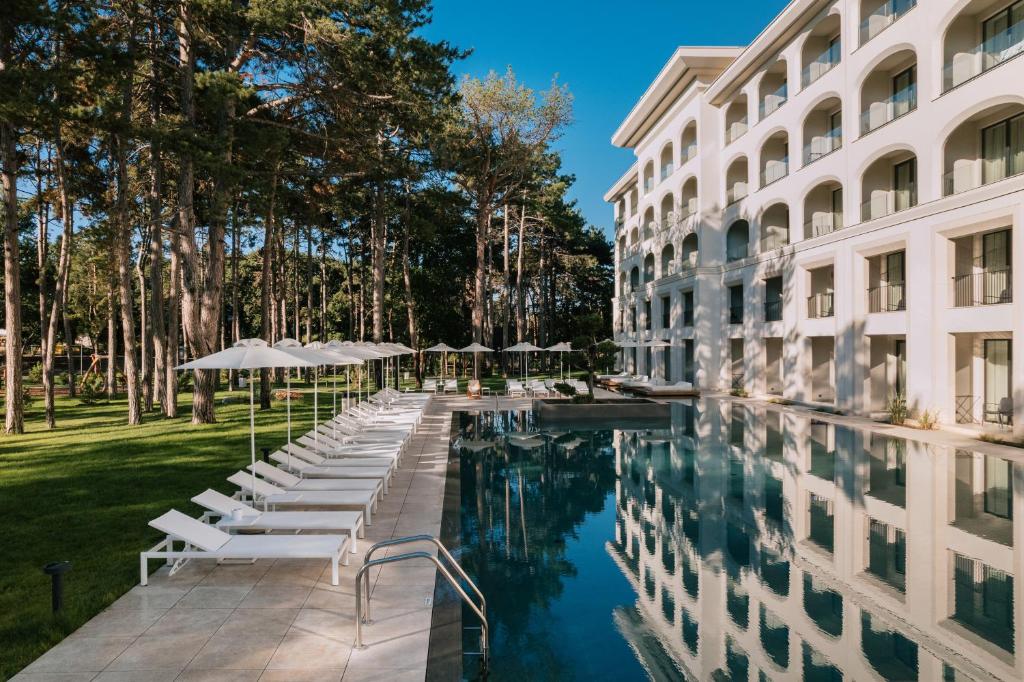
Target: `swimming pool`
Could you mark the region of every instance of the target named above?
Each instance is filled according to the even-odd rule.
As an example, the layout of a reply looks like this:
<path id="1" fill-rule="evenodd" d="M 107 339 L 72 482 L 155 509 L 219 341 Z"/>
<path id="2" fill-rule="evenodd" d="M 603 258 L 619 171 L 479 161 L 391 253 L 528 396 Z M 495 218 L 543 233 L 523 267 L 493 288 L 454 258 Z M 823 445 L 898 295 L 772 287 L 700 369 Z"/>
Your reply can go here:
<path id="1" fill-rule="evenodd" d="M 447 505 L 445 523 L 461 563 L 487 596 L 491 651 L 490 679 L 905 680 L 1020 680 L 1024 665 L 1019 659 L 1022 594 L 1015 576 L 1023 566 L 1024 465 L 972 451 L 948 449 L 835 425 L 802 413 L 724 401 L 704 400 L 674 403 L 671 420 L 655 429 L 539 427 L 533 413 L 457 413 L 453 429 L 452 458 L 460 503 Z M 478 632 L 466 628 L 462 640 L 465 679 L 477 676 Z M 461 613 L 464 628 L 477 625 L 468 609 Z"/>

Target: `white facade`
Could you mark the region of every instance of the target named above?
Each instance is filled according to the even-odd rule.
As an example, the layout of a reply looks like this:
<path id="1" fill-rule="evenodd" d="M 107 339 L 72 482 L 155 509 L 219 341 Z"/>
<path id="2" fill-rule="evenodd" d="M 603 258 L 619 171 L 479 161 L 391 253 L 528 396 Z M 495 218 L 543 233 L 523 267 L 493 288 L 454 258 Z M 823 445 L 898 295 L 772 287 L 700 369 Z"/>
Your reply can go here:
<path id="1" fill-rule="evenodd" d="M 703 389 L 743 388 L 753 395 L 775 395 L 861 414 L 881 411 L 893 395 L 904 394 L 912 412 L 938 411 L 940 422 L 980 423 L 1012 420 L 1019 432 L 1024 426 L 1024 363 L 1011 360 L 1023 357 L 1024 316 L 1012 293 L 1024 285 L 1012 264 L 1024 257 L 1024 58 L 1024 2 L 977 0 L 840 0 L 833 2 L 794 1 L 746 48 L 679 48 L 613 136 L 613 144 L 635 150 L 636 164 L 605 194 L 616 215 L 616 297 L 613 302 L 616 339 L 637 341 L 638 350 L 626 349 L 626 368 L 671 381 L 690 378 Z"/>

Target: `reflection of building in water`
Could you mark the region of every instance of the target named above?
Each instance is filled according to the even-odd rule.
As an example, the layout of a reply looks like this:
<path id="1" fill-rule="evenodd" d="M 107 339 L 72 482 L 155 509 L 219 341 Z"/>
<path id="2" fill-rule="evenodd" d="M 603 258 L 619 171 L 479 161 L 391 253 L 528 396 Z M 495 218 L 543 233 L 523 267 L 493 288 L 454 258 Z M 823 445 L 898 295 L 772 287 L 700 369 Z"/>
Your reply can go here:
<path id="1" fill-rule="evenodd" d="M 947 450 L 836 426 L 778 410 L 724 404 L 708 407 L 682 406 L 672 434 L 616 432 L 617 538 L 608 550 L 637 589 L 639 612 L 688 673 L 697 679 L 838 679 L 1018 680 L 1023 678 L 1021 619 L 1024 600 L 1019 580 L 1024 542 L 1024 466 L 973 452 Z"/>

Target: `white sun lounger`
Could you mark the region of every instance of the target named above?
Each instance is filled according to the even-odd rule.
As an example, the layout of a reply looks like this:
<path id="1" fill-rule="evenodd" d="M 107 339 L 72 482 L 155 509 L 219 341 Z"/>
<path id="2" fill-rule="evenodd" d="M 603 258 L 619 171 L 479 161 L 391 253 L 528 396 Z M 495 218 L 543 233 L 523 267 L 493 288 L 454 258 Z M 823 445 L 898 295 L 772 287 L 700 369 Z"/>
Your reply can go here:
<path id="1" fill-rule="evenodd" d="M 334 478 L 302 478 L 265 462 L 258 461 L 253 465 L 247 465 L 247 469 L 275 484 L 288 490 L 305 491 L 352 490 L 351 481 L 356 480 L 368 480 L 382 485 L 382 492 L 387 495 L 389 474 L 388 470 L 374 467 L 349 467 L 336 469 Z"/>
<path id="2" fill-rule="evenodd" d="M 321 455 L 334 458 L 357 457 L 374 457 L 378 451 L 384 455 L 392 455 L 396 457 L 401 454 L 401 446 L 397 443 L 378 450 L 352 445 L 339 445 L 328 437 L 323 435 L 316 437 L 309 435 L 303 435 L 296 439 L 296 443 Z"/>
<path id="3" fill-rule="evenodd" d="M 273 511 L 280 507 L 335 507 L 343 509 L 353 509 L 363 511 L 366 526 L 372 525 L 372 514 L 376 507 L 378 496 L 375 490 L 325 491 L 289 491 L 258 478 L 254 481 L 251 472 L 239 471 L 229 476 L 227 480 L 237 486 L 245 493 L 255 498 L 264 505 L 264 509 Z"/>
<path id="4" fill-rule="evenodd" d="M 355 441 L 346 443 L 332 435 L 330 426 L 322 426 L 317 431 L 309 433 L 302 437 L 324 448 L 329 449 L 334 453 L 340 454 L 363 453 L 371 454 L 379 452 L 401 454 L 404 448 L 405 440 L 381 441 Z"/>
<path id="5" fill-rule="evenodd" d="M 269 531 L 341 531 L 347 533 L 351 542 L 350 553 L 357 553 L 357 537 L 364 537 L 363 513 L 351 511 L 278 511 L 262 512 L 241 501 L 211 489 L 207 490 L 191 498 L 192 501 L 209 510 L 203 518 L 217 518 L 213 525 L 228 532 L 242 530 Z"/>
<path id="6" fill-rule="evenodd" d="M 373 477 L 366 478 L 349 475 L 350 468 L 334 466 L 319 466 L 297 457 L 290 457 L 279 451 L 270 455 L 270 459 L 274 460 L 278 465 L 277 470 L 282 470 L 303 479 L 333 479 L 346 481 L 346 487 L 339 489 L 358 489 L 352 484 L 356 482 L 375 481 L 379 482 L 380 492 L 384 493 L 384 477 L 377 478 Z"/>
<path id="7" fill-rule="evenodd" d="M 343 467 L 348 465 L 344 462 L 349 459 L 358 458 L 354 455 L 342 455 L 334 457 L 326 457 L 319 454 L 310 449 L 294 444 L 287 444 L 276 454 L 280 454 L 287 458 L 290 454 L 293 459 L 298 458 L 317 466 L 336 466 Z M 376 454 L 372 457 L 382 459 L 393 461 L 397 463 L 400 459 L 399 455 L 395 454 Z M 279 462 L 283 460 L 278 459 Z"/>
<path id="8" fill-rule="evenodd" d="M 142 586 L 148 585 L 148 560 L 163 559 L 172 565 L 172 574 L 190 559 L 239 560 L 274 559 L 326 559 L 330 561 L 332 574 L 331 585 L 339 585 L 339 563 L 348 564 L 348 537 L 340 535 L 274 535 L 262 534 L 232 535 L 173 509 L 149 522 L 150 526 L 164 533 L 167 537 L 149 550 L 140 553 L 140 581 Z M 184 548 L 175 550 L 175 542 L 184 543 Z"/>

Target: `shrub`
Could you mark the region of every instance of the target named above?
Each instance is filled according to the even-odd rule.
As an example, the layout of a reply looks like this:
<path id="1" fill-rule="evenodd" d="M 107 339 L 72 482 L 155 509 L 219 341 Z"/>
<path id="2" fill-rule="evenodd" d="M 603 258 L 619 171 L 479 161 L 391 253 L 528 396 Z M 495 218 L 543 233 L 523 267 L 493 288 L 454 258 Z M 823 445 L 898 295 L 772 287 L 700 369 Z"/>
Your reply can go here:
<path id="1" fill-rule="evenodd" d="M 179 392 L 188 392 L 192 390 L 192 372 L 184 372 L 178 376 L 178 388 Z"/>
<path id="2" fill-rule="evenodd" d="M 917 420 L 920 428 L 927 430 L 933 430 L 936 426 L 939 412 L 926 409 L 920 413 Z"/>
<path id="3" fill-rule="evenodd" d="M 896 394 L 887 401 L 885 408 L 890 423 L 896 425 L 901 425 L 907 420 L 908 413 L 906 400 L 904 394 Z"/>
<path id="4" fill-rule="evenodd" d="M 571 396 L 571 402 L 574 404 L 589 404 L 594 402 L 594 397 L 590 393 L 586 394 L 579 394 Z"/>
<path id="5" fill-rule="evenodd" d="M 742 388 L 734 388 L 730 390 L 730 394 L 735 397 L 739 397 L 744 398 L 748 396 L 748 394 L 746 390 Z"/>
<path id="6" fill-rule="evenodd" d="M 575 396 L 577 392 L 574 387 L 566 383 L 557 383 L 553 386 L 557 391 L 564 395 L 571 397 Z"/>
<path id="7" fill-rule="evenodd" d="M 97 374 L 90 374 L 83 377 L 79 393 L 80 404 L 85 405 L 91 405 L 95 404 L 105 395 L 104 390 L 104 378 Z"/>
<path id="8" fill-rule="evenodd" d="M 28 383 L 34 384 L 38 384 L 42 383 L 43 377 L 43 365 L 40 363 L 36 363 L 29 368 L 27 375 Z"/>

